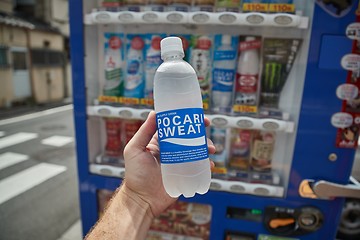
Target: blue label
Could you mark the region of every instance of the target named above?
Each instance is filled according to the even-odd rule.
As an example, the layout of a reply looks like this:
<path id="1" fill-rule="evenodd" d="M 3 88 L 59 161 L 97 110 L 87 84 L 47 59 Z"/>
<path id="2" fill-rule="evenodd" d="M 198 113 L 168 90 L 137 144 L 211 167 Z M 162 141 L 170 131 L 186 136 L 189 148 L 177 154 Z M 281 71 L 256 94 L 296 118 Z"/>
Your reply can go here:
<path id="1" fill-rule="evenodd" d="M 208 152 L 204 119 L 203 108 L 187 108 L 185 109 L 180 109 L 161 112 L 156 114 L 157 119 L 158 135 L 160 150 L 160 155 L 161 163 L 166 164 L 170 164 L 188 162 L 196 161 L 206 159 L 208 158 Z"/>
<path id="2" fill-rule="evenodd" d="M 233 88 L 234 79 L 235 75 L 234 70 L 222 69 L 217 69 L 215 68 L 213 72 L 213 83 L 212 90 L 219 91 L 228 92 L 232 92 Z"/>
<path id="3" fill-rule="evenodd" d="M 162 62 L 162 60 L 160 54 L 158 55 L 148 56 L 146 59 L 146 65 L 148 69 L 151 68 L 155 68 L 155 69 L 159 67 Z"/>
<path id="4" fill-rule="evenodd" d="M 137 60 L 132 60 L 128 63 L 128 67 L 127 70 L 128 74 L 137 74 L 139 72 L 140 62 Z"/>
<path id="5" fill-rule="evenodd" d="M 216 51 L 214 54 L 214 58 L 215 62 L 217 60 L 234 60 L 236 57 L 236 51 L 232 50 L 227 50 L 229 51 Z"/>

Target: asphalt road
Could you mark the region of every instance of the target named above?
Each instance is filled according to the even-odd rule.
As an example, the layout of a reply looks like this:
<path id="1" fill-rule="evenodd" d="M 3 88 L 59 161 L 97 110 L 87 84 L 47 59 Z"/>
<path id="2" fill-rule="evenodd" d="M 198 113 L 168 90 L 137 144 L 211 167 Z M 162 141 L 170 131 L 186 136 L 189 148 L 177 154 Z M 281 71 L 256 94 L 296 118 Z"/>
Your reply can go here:
<path id="1" fill-rule="evenodd" d="M 77 165 L 76 166 L 74 131 L 72 105 L 67 105 L 62 107 L 47 110 L 6 120 L 0 120 L 0 239 L 9 240 L 27 239 L 46 240 L 58 239 L 69 227 L 79 219 Z"/>

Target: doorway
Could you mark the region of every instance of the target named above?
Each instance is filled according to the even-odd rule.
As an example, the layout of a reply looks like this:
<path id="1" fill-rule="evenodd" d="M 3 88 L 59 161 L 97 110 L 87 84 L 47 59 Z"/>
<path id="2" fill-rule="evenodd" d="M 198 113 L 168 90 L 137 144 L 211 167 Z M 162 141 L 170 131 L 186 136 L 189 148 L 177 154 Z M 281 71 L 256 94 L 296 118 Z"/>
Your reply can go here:
<path id="1" fill-rule="evenodd" d="M 28 55 L 27 50 L 26 48 L 18 47 L 13 47 L 15 48 L 11 48 L 11 55 L 13 70 L 13 83 L 14 99 L 16 100 L 21 99 L 25 99 L 31 97 L 31 87 L 29 74 L 28 63 Z"/>

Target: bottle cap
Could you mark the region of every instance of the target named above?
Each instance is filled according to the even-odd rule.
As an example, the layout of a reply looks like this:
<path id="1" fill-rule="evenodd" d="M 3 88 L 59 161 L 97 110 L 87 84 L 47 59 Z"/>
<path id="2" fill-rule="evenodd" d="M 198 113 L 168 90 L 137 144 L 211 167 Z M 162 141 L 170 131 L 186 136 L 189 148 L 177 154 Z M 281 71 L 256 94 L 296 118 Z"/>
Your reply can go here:
<path id="1" fill-rule="evenodd" d="M 160 43 L 162 39 L 160 36 L 154 35 L 153 37 L 152 35 L 151 46 L 152 48 L 158 51 L 160 50 Z"/>
<path id="2" fill-rule="evenodd" d="M 253 36 L 248 36 L 245 38 L 245 42 L 246 40 L 247 42 L 256 40 L 257 39 Z"/>
<path id="3" fill-rule="evenodd" d="M 210 39 L 206 36 L 203 36 L 199 37 L 197 41 L 196 48 L 204 50 L 207 50 L 211 48 L 212 43 Z"/>
<path id="4" fill-rule="evenodd" d="M 231 45 L 232 39 L 233 38 L 229 35 L 222 35 L 222 37 L 221 41 L 222 45 Z"/>
<path id="5" fill-rule="evenodd" d="M 179 53 L 183 55 L 184 57 L 184 53 L 181 39 L 177 37 L 167 37 L 160 41 L 161 47 L 161 57 L 163 60 L 164 56 L 165 55 L 171 53 Z"/>
<path id="6" fill-rule="evenodd" d="M 134 37 L 131 42 L 131 48 L 136 50 L 140 50 L 143 49 L 144 45 L 144 40 L 143 42 L 142 38 L 137 36 L 138 37 Z"/>

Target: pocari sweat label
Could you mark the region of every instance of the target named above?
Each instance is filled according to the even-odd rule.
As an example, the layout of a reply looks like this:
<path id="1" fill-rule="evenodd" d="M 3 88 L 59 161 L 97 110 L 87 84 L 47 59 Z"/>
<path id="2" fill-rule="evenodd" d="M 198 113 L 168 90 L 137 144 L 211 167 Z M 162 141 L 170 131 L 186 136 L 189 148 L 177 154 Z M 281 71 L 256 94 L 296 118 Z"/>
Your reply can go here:
<path id="1" fill-rule="evenodd" d="M 189 162 L 201 160 L 208 158 L 208 152 L 204 119 L 203 108 L 187 108 L 185 109 L 179 109 L 161 112 L 157 113 L 156 119 L 157 117 L 158 136 L 160 148 L 160 155 L 161 163 L 166 164 Z"/>
<path id="2" fill-rule="evenodd" d="M 216 91 L 231 92 L 233 87 L 233 84 L 235 75 L 234 70 L 224 69 L 219 69 L 215 68 L 213 72 L 213 84 L 212 89 Z"/>

